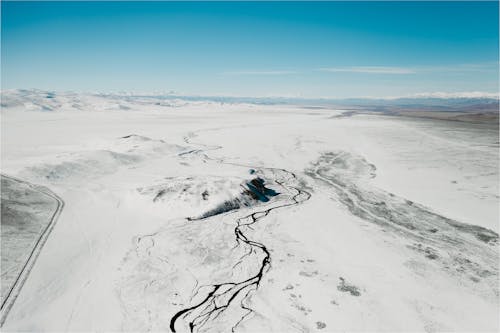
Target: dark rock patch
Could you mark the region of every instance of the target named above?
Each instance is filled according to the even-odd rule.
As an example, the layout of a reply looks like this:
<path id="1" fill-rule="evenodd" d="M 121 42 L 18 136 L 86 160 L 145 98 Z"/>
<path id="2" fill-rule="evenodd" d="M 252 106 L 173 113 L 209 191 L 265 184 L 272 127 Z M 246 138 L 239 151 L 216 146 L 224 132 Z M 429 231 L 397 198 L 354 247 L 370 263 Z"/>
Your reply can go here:
<path id="1" fill-rule="evenodd" d="M 347 283 L 343 277 L 341 277 L 339 278 L 340 282 L 339 285 L 337 287 L 338 290 L 342 292 L 348 292 L 353 296 L 360 296 L 361 294 L 359 288 L 354 285 Z"/>
<path id="2" fill-rule="evenodd" d="M 318 321 L 317 323 L 316 321 L 316 325 L 317 329 L 322 329 L 326 328 L 326 324 L 322 322 Z"/>

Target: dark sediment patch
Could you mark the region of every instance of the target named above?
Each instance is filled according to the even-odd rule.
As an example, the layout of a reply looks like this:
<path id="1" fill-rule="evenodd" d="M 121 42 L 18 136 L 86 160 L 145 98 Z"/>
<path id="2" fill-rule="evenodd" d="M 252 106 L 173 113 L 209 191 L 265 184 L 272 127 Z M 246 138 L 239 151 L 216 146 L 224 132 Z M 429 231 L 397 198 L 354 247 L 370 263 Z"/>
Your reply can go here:
<path id="1" fill-rule="evenodd" d="M 498 297 L 498 275 L 499 265 L 498 242 L 499 237 L 496 232 L 480 226 L 463 223 L 446 217 L 436 213 L 424 206 L 397 196 L 372 186 L 366 181 L 375 170 L 370 164 L 361 157 L 345 152 L 330 152 L 322 155 L 310 168 L 306 170 L 306 174 L 329 185 L 339 202 L 343 204 L 352 214 L 364 220 L 378 225 L 382 231 L 393 233 L 407 247 L 439 265 L 444 270 L 455 277 L 465 282 L 470 281 L 469 276 L 480 276 L 481 272 L 488 270 L 493 274 L 485 278 L 481 292 L 494 297 Z"/>
<path id="2" fill-rule="evenodd" d="M 359 288 L 354 285 L 347 283 L 343 277 L 340 277 L 339 279 L 340 281 L 339 285 L 337 287 L 338 290 L 342 292 L 348 292 L 353 296 L 360 296 L 361 294 L 359 290 Z"/>
<path id="3" fill-rule="evenodd" d="M 162 190 L 159 190 L 153 199 L 153 202 L 157 202 L 162 197 L 165 195 L 166 191 L 165 189 L 160 189 Z"/>
<path id="4" fill-rule="evenodd" d="M 322 329 L 326 328 L 326 324 L 322 322 L 318 321 L 317 323 L 316 321 L 316 328 L 318 329 Z"/>
<path id="5" fill-rule="evenodd" d="M 208 200 L 209 194 L 210 193 L 206 190 L 200 195 L 202 195 L 202 199 L 204 200 Z"/>

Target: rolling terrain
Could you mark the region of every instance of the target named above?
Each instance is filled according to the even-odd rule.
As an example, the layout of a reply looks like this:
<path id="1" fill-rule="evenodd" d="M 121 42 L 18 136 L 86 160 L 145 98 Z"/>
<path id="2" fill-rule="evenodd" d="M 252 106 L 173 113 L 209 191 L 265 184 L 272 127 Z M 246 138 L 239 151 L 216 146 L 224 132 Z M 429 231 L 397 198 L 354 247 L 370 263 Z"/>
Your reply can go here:
<path id="1" fill-rule="evenodd" d="M 61 212 L 2 326 L 5 331 L 95 331 L 245 332 L 424 331 L 497 331 L 499 327 L 499 248 L 498 127 L 488 123 L 359 112 L 330 107 L 171 98 L 47 93 L 42 91 L 11 91 L 2 100 L 2 187 L 2 286 L 4 282 L 4 262 L 18 249 L 3 240 L 14 236 L 3 224 L 13 204 L 7 196 L 30 183 L 53 194 L 52 199 L 27 188 L 23 200 L 37 195 L 25 209 L 37 209 L 41 227 L 56 210 Z M 18 227 L 25 219 L 10 215 L 9 224 Z M 9 182 L 10 176 L 23 181 L 18 184 Z M 57 197 L 65 203 L 59 209 Z"/>

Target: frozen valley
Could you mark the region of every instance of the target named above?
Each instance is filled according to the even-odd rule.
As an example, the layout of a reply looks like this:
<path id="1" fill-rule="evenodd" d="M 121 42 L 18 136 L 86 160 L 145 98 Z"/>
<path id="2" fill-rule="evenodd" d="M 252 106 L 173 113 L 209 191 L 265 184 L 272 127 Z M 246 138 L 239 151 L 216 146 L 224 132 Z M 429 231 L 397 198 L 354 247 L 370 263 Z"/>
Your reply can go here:
<path id="1" fill-rule="evenodd" d="M 152 331 L 191 332 L 490 331 L 499 331 L 499 225 L 498 126 L 492 124 L 348 112 L 335 108 L 271 105 L 108 95 L 55 94 L 38 91 L 10 91 L 2 95 L 2 301 L 21 268 L 4 270 L 22 251 L 4 240 L 4 229 L 14 234 L 16 221 L 34 215 L 39 218 L 26 239 L 27 246 L 43 234 L 61 200 L 65 204 L 4 317 L 3 331 Z M 5 229 L 5 208 L 18 210 L 8 220 L 14 229 Z M 22 181 L 17 189 L 6 177 Z M 26 196 L 27 204 L 20 201 L 19 190 Z"/>

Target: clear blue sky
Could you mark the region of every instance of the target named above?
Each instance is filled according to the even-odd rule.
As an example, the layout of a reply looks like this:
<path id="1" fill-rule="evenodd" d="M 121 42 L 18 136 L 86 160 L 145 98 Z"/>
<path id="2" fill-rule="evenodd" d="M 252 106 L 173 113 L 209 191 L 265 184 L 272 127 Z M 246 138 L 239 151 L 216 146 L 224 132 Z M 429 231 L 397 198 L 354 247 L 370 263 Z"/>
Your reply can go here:
<path id="1" fill-rule="evenodd" d="M 330 97 L 393 96 L 425 92 L 498 91 L 498 2 L 256 2 L 250 3 L 136 2 L 15 2 L 1 1 L 2 89 L 19 88 L 34 88 L 60 90 L 109 91 L 126 90 L 137 91 L 170 90 L 187 94 L 217 95 Z"/>

